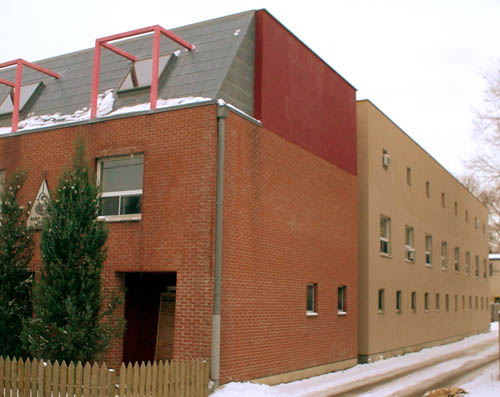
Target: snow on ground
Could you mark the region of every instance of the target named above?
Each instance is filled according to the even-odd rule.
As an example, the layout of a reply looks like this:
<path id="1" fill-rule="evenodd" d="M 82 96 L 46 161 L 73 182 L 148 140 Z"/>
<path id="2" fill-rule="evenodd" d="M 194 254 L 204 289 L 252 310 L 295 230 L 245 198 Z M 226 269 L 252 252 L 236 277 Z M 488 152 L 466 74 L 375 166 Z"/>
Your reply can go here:
<path id="1" fill-rule="evenodd" d="M 63 115 L 59 113 L 44 115 L 29 116 L 18 123 L 18 131 L 47 127 L 69 123 L 85 121 L 90 120 L 90 111 L 86 106 L 82 109 L 76 110 L 73 114 Z M 133 106 L 123 107 L 113 111 L 115 99 L 114 90 L 110 89 L 103 93 L 98 95 L 97 110 L 97 117 L 113 116 L 128 113 L 147 111 L 150 109 L 150 102 Z M 179 98 L 157 99 L 157 108 L 165 108 L 185 104 L 201 102 L 210 100 L 210 98 L 198 97 L 185 97 Z M 12 127 L 0 127 L 0 135 L 10 133 Z"/>
<path id="2" fill-rule="evenodd" d="M 472 336 L 451 344 L 424 349 L 419 352 L 377 361 L 373 363 L 357 365 L 349 369 L 307 379 L 274 386 L 259 385 L 246 382 L 240 383 L 229 383 L 210 396 L 213 397 L 305 397 L 337 387 L 349 384 L 370 376 L 384 374 L 400 368 L 435 358 L 461 350 L 471 345 L 498 338 L 498 323 L 492 323 L 490 332 Z M 498 378 L 498 361 L 493 367 L 489 366 L 480 373 L 474 380 L 463 385 L 457 385 L 469 392 L 469 396 L 478 397 L 500 395 L 500 382 Z M 456 366 L 457 362 L 450 364 L 445 362 L 438 366 L 440 373 L 450 371 L 450 365 Z M 496 345 L 494 348 L 486 350 L 474 358 L 485 357 L 493 351 L 499 351 Z M 376 395 L 381 396 L 391 394 L 390 386 L 378 391 Z M 415 382 L 419 379 L 408 379 L 403 381 L 410 385 Z M 435 368 L 432 372 L 432 376 L 436 375 Z M 370 396 L 375 395 L 371 392 Z"/>

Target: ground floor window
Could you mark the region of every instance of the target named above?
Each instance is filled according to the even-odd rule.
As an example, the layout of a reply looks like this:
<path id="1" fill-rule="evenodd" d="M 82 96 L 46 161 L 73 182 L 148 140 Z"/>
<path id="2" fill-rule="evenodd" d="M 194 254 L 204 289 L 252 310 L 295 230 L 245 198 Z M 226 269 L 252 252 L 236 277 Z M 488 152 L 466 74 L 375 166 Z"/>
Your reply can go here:
<path id="1" fill-rule="evenodd" d="M 338 287 L 338 312 L 339 314 L 343 314 L 347 312 L 346 307 L 346 286 L 342 286 Z"/>
<path id="2" fill-rule="evenodd" d="M 316 302 L 317 284 L 313 283 L 308 283 L 306 289 L 306 312 L 308 315 L 312 315 L 317 314 Z"/>
<path id="3" fill-rule="evenodd" d="M 379 289 L 378 294 L 378 311 L 381 313 L 383 313 L 385 308 L 385 301 L 384 303 L 385 297 L 385 293 L 384 289 Z"/>

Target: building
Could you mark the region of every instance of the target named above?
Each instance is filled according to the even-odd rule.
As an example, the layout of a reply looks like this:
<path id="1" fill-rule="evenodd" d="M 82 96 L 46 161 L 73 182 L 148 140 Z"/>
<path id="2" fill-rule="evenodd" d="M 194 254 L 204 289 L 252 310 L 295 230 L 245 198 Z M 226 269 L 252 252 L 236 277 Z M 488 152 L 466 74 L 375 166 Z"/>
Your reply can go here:
<path id="1" fill-rule="evenodd" d="M 104 357 L 109 364 L 170 358 L 183 359 L 206 357 L 212 360 L 212 378 L 219 382 L 254 379 L 270 383 L 300 378 L 350 366 L 357 362 L 357 330 L 358 326 L 356 110 L 355 89 L 266 11 L 260 9 L 166 31 L 158 26 L 99 39 L 94 48 L 32 63 L 20 60 L 0 63 L 0 177 L 22 167 L 30 173 L 22 191 L 22 201 L 37 200 L 55 188 L 62 168 L 70 164 L 75 139 L 84 137 L 93 167 L 103 185 L 101 219 L 109 226 L 108 255 L 103 276 L 105 287 L 126 290 L 122 312 L 127 321 L 127 332 Z M 39 270 L 42 261 L 37 251 L 32 268 Z M 44 211 L 31 222 L 38 226 Z"/>
<path id="2" fill-rule="evenodd" d="M 487 209 L 452 176 L 373 104 L 365 100 L 357 103 L 358 188 L 359 192 L 358 210 L 359 234 L 358 250 L 359 270 L 359 354 L 361 361 L 367 361 L 415 350 L 435 344 L 440 344 L 489 329 L 487 257 L 488 259 Z"/>
<path id="3" fill-rule="evenodd" d="M 490 301 L 496 303 L 500 303 L 500 254 L 489 254 L 489 279 L 490 297 Z"/>

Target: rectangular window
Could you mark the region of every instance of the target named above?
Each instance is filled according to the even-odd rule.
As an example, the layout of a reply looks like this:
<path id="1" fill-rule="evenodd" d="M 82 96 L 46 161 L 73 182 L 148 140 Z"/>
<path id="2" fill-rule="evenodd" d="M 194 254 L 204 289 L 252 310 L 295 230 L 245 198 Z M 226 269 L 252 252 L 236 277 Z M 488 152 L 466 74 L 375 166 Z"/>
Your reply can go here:
<path id="1" fill-rule="evenodd" d="M 388 150 L 383 149 L 382 160 L 382 164 L 385 169 L 388 169 L 391 163 L 391 157 L 387 151 Z"/>
<path id="2" fill-rule="evenodd" d="M 432 265 L 432 236 L 430 235 L 426 235 L 425 238 L 425 263 L 430 266 Z"/>
<path id="3" fill-rule="evenodd" d="M 439 311 L 440 309 L 440 294 L 438 293 L 436 293 L 436 302 L 435 300 L 436 311 Z"/>
<path id="4" fill-rule="evenodd" d="M 446 294 L 445 299 L 445 306 L 447 313 L 449 310 L 449 294 Z"/>
<path id="5" fill-rule="evenodd" d="M 104 216 L 140 214 L 143 190 L 143 154 L 134 154 L 132 155 L 100 159 L 98 164 L 99 170 L 99 180 L 102 189 L 101 200 L 100 215 Z"/>
<path id="6" fill-rule="evenodd" d="M 316 305 L 316 296 L 317 284 L 313 283 L 308 283 L 306 289 L 306 313 L 310 315 L 312 315 L 317 314 Z"/>
<path id="7" fill-rule="evenodd" d="M 412 168 L 408 167 L 406 169 L 406 177 L 407 183 L 410 187 L 412 183 L 411 182 L 411 169 Z"/>
<path id="8" fill-rule="evenodd" d="M 346 286 L 342 286 L 338 287 L 338 312 L 339 314 L 343 314 L 347 312 L 346 307 Z"/>
<path id="9" fill-rule="evenodd" d="M 414 262 L 415 260 L 414 238 L 414 230 L 411 226 L 406 226 L 405 229 L 405 256 L 407 261 Z"/>
<path id="10" fill-rule="evenodd" d="M 466 254 L 466 273 L 469 274 L 470 274 L 470 252 L 467 251 Z"/>
<path id="11" fill-rule="evenodd" d="M 396 291 L 396 310 L 399 314 L 401 311 L 401 305 L 402 295 L 401 291 Z"/>
<path id="12" fill-rule="evenodd" d="M 458 214 L 458 204 L 455 200 L 454 207 L 454 211 L 456 217 Z"/>
<path id="13" fill-rule="evenodd" d="M 490 263 L 489 266 L 490 277 L 494 276 L 493 275 L 493 263 Z"/>
<path id="14" fill-rule="evenodd" d="M 472 309 L 472 296 L 469 296 L 469 309 Z"/>
<path id="15" fill-rule="evenodd" d="M 465 310 L 466 306 L 465 301 L 465 297 L 463 294 L 462 299 L 462 309 Z"/>
<path id="16" fill-rule="evenodd" d="M 379 289 L 378 292 L 378 311 L 381 313 L 383 313 L 385 309 L 385 293 L 384 289 Z"/>
<path id="17" fill-rule="evenodd" d="M 487 263 L 486 259 L 483 259 L 483 278 L 486 279 L 487 277 Z"/>
<path id="18" fill-rule="evenodd" d="M 443 270 L 447 269 L 447 244 L 446 242 L 442 242 L 441 245 L 441 266 Z"/>
<path id="19" fill-rule="evenodd" d="M 390 218 L 389 218 L 385 216 L 381 216 L 380 219 L 380 251 L 382 254 L 389 255 L 390 253 Z"/>
<path id="20" fill-rule="evenodd" d="M 458 311 L 458 297 L 459 296 L 455 295 L 455 311 Z"/>
<path id="21" fill-rule="evenodd" d="M 466 210 L 465 213 L 465 218 L 467 224 L 468 221 L 468 210 Z"/>
<path id="22" fill-rule="evenodd" d="M 474 219 L 474 223 L 475 229 L 478 229 L 479 225 L 478 219 L 476 216 Z"/>
<path id="23" fill-rule="evenodd" d="M 484 299 L 485 298 L 481 297 L 481 309 L 484 309 Z"/>
<path id="24" fill-rule="evenodd" d="M 429 309 L 429 294 L 426 292 L 424 295 L 424 308 L 427 313 Z"/>
<path id="25" fill-rule="evenodd" d="M 479 257 L 477 254 L 475 257 L 475 276 L 478 277 L 479 277 Z"/>
<path id="26" fill-rule="evenodd" d="M 459 247 L 455 247 L 454 252 L 454 263 L 455 271 L 458 272 L 459 272 L 460 268 L 459 262 L 460 258 L 460 251 Z"/>
<path id="27" fill-rule="evenodd" d="M 445 193 L 441 193 L 441 202 L 442 208 L 445 208 Z"/>
<path id="28" fill-rule="evenodd" d="M 476 296 L 475 299 L 475 308 L 477 311 L 478 307 L 478 296 Z"/>
<path id="29" fill-rule="evenodd" d="M 416 304 L 417 300 L 416 293 L 414 290 L 411 295 L 411 306 L 412 312 L 416 312 Z"/>
<path id="30" fill-rule="evenodd" d="M 428 181 L 426 181 L 426 197 L 429 198 L 430 198 L 430 182 Z"/>

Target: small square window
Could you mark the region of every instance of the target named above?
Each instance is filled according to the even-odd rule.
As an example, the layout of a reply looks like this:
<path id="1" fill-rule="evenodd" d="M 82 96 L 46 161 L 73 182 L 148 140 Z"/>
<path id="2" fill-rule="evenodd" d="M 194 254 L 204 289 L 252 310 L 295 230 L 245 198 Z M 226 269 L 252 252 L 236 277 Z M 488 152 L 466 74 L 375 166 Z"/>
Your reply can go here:
<path id="1" fill-rule="evenodd" d="M 385 216 L 381 216 L 380 219 L 380 251 L 382 254 L 389 255 L 390 253 L 390 218 Z"/>
<path id="2" fill-rule="evenodd" d="M 141 214 L 143 175 L 143 154 L 133 154 L 135 155 L 100 159 L 98 164 L 99 170 L 99 180 L 102 188 L 100 208 L 100 215 L 104 216 Z"/>
<path id="3" fill-rule="evenodd" d="M 416 293 L 414 290 L 411 294 L 411 308 L 412 312 L 416 313 L 417 297 Z"/>
<path id="4" fill-rule="evenodd" d="M 379 313 L 383 313 L 385 309 L 385 293 L 384 289 L 379 289 L 378 292 L 378 309 Z"/>
<path id="5" fill-rule="evenodd" d="M 317 284 L 313 283 L 308 283 L 306 289 L 306 313 L 312 315 L 317 313 L 316 304 L 316 302 Z"/>
<path id="6" fill-rule="evenodd" d="M 426 235 L 425 238 L 425 261 L 426 265 L 432 266 L 432 236 L 430 235 Z"/>
<path id="7" fill-rule="evenodd" d="M 411 173 L 411 169 L 412 168 L 408 167 L 406 169 L 406 177 L 407 183 L 410 187 L 412 183 Z"/>
<path id="8" fill-rule="evenodd" d="M 346 286 L 342 286 L 338 287 L 338 313 L 340 314 L 344 314 L 347 312 L 346 307 Z"/>

